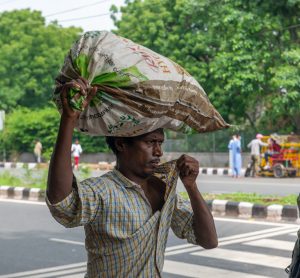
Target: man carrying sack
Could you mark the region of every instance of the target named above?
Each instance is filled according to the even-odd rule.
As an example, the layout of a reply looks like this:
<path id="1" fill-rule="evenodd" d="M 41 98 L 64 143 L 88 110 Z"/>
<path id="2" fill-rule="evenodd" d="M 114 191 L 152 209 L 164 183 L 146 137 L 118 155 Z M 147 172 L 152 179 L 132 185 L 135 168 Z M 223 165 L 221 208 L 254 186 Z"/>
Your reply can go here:
<path id="1" fill-rule="evenodd" d="M 66 227 L 84 226 L 86 237 L 86 248 L 88 256 L 86 277 L 161 277 L 168 234 L 170 227 L 178 238 L 186 239 L 191 243 L 208 249 L 217 247 L 218 241 L 213 218 L 197 187 L 196 181 L 199 171 L 199 163 L 192 157 L 183 155 L 175 161 L 159 164 L 163 154 L 162 147 L 164 140 L 164 127 L 181 129 L 184 125 L 204 131 L 212 130 L 228 126 L 206 98 L 193 87 L 194 102 L 204 101 L 199 107 L 193 107 L 183 100 L 183 91 L 172 101 L 172 94 L 175 87 L 180 91 L 186 83 L 171 81 L 170 101 L 157 101 L 156 96 L 166 88 L 160 87 L 155 91 L 156 86 L 163 83 L 155 81 L 151 91 L 148 83 L 138 83 L 113 85 L 112 79 L 108 82 L 111 86 L 100 84 L 105 77 L 95 83 L 95 73 L 92 77 L 88 74 L 96 70 L 92 57 L 83 58 L 84 62 L 77 60 L 77 64 L 88 63 L 87 71 L 77 71 L 82 77 L 66 80 L 66 76 L 74 74 L 75 69 L 68 68 L 76 63 L 66 63 L 59 78 L 59 82 L 54 98 L 61 113 L 61 119 L 56 143 L 50 164 L 46 201 L 53 217 L 60 223 Z M 107 143 L 116 156 L 116 168 L 100 177 L 90 178 L 78 183 L 73 174 L 70 152 L 74 127 L 89 134 L 105 135 Z M 179 176 L 189 196 L 190 201 L 184 201 L 176 192 L 176 185 Z M 147 50 L 139 48 L 138 60 L 142 60 Z M 101 49 L 97 57 L 110 57 L 111 62 L 114 57 L 103 53 Z M 78 42 L 74 48 L 84 50 L 93 45 L 84 47 Z M 95 41 L 105 45 L 103 35 L 97 33 L 101 39 Z M 183 117 L 185 104 L 186 110 L 191 112 L 189 117 Z M 80 51 L 75 51 L 76 55 L 69 59 L 75 59 L 80 56 Z M 140 99 L 136 90 L 145 96 Z M 136 69 L 131 73 L 141 76 Z M 156 112 L 160 111 L 160 116 L 153 117 Z M 110 77 L 118 80 L 117 74 Z M 164 66 L 160 71 L 167 71 Z M 100 69 L 106 68 L 104 63 Z M 192 88 L 192 83 L 187 90 Z M 192 90 L 186 93 L 192 94 Z"/>

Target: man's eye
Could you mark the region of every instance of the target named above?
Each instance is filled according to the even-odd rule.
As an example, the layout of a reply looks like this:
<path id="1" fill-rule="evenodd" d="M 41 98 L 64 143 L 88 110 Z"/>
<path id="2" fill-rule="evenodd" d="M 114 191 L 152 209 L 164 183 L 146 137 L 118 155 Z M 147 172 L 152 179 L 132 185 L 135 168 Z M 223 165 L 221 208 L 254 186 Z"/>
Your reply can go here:
<path id="1" fill-rule="evenodd" d="M 159 144 L 160 146 L 164 143 L 162 141 L 151 140 L 151 141 L 146 142 L 150 145 L 152 145 Z"/>

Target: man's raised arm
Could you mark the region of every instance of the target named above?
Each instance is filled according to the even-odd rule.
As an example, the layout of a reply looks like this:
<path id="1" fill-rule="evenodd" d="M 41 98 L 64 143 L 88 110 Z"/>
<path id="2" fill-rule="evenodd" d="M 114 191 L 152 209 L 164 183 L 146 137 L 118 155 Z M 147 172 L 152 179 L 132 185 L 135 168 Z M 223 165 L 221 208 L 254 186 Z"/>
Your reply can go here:
<path id="1" fill-rule="evenodd" d="M 50 163 L 49 168 L 47 187 L 47 196 L 49 201 L 53 204 L 57 203 L 61 201 L 70 194 L 72 188 L 73 174 L 72 170 L 71 153 L 72 138 L 74 129 L 77 119 L 81 112 L 73 110 L 69 105 L 67 99 L 67 94 L 70 88 L 76 88 L 80 89 L 80 94 L 87 95 L 87 97 L 83 107 L 86 107 L 97 91 L 97 88 L 91 88 L 89 89 L 86 81 L 82 79 L 78 79 L 65 84 L 61 94 L 61 98 L 63 107 L 63 111 L 61 117 L 59 129 L 56 142 Z"/>

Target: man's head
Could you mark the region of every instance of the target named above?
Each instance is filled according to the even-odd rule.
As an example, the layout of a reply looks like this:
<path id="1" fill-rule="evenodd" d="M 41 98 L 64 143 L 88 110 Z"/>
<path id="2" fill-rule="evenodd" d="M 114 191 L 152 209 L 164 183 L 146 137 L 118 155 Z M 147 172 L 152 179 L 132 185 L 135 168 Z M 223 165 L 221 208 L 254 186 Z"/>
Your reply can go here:
<path id="1" fill-rule="evenodd" d="M 256 135 L 256 139 L 262 139 L 263 137 L 263 135 L 259 133 L 259 134 Z"/>
<path id="2" fill-rule="evenodd" d="M 117 159 L 117 166 L 120 171 L 128 177 L 133 177 L 145 178 L 152 174 L 160 162 L 160 158 L 163 154 L 162 148 L 162 144 L 164 141 L 164 134 L 163 129 L 159 129 L 139 136 L 133 137 L 106 137 L 106 141 L 109 146 L 116 155 Z"/>
<path id="3" fill-rule="evenodd" d="M 75 142 L 76 145 L 79 144 L 79 141 L 76 137 Z"/>

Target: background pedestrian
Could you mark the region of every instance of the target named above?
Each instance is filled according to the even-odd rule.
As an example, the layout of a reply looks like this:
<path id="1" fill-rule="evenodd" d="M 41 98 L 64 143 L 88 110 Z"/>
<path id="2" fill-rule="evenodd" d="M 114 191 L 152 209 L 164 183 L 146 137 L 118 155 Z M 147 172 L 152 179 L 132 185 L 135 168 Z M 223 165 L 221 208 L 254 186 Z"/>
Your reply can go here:
<path id="1" fill-rule="evenodd" d="M 228 146 L 229 154 L 229 167 L 232 171 L 232 176 L 234 171 L 233 168 L 233 160 L 232 149 L 232 145 L 235 139 L 236 139 L 234 134 L 229 142 Z"/>
<path id="2" fill-rule="evenodd" d="M 242 165 L 241 156 L 241 145 L 240 136 L 241 135 L 237 134 L 233 137 L 235 138 L 232 143 L 232 176 L 237 178 L 241 176 L 241 169 Z"/>
<path id="3" fill-rule="evenodd" d="M 268 143 L 265 143 L 260 140 L 263 138 L 263 135 L 259 133 L 259 134 L 256 135 L 256 139 L 254 139 L 246 146 L 251 149 L 252 170 L 252 177 L 256 177 L 259 171 L 260 159 L 260 146 L 268 146 Z"/>
<path id="4" fill-rule="evenodd" d="M 75 170 L 78 170 L 79 166 L 79 161 L 80 155 L 82 152 L 82 148 L 80 144 L 79 145 L 79 141 L 80 140 L 76 139 L 74 144 L 72 144 L 71 149 L 72 154 L 74 159 L 74 165 L 73 165 Z"/>
<path id="5" fill-rule="evenodd" d="M 36 139 L 35 141 L 34 152 L 35 158 L 37 163 L 41 163 L 42 146 L 42 145 L 39 139 Z"/>

